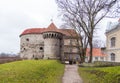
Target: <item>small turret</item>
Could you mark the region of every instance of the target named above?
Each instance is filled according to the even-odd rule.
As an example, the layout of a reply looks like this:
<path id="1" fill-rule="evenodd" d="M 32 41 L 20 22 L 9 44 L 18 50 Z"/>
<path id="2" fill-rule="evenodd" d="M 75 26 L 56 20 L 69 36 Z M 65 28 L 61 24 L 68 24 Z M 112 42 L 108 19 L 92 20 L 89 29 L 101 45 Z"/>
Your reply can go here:
<path id="1" fill-rule="evenodd" d="M 48 26 L 47 30 L 43 33 L 44 43 L 44 58 L 47 59 L 51 58 L 52 59 L 60 58 L 60 45 L 62 37 L 63 36 L 62 33 L 59 32 L 56 26 L 52 23 Z"/>

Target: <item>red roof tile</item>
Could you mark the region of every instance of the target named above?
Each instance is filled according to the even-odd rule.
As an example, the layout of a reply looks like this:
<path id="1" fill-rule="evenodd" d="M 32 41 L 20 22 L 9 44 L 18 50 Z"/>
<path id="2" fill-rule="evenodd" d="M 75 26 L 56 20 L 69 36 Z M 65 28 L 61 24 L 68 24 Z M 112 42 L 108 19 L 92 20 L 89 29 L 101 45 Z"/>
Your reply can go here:
<path id="1" fill-rule="evenodd" d="M 73 37 L 77 36 L 77 35 L 74 29 L 59 29 L 61 32 L 67 36 L 73 36 Z"/>
<path id="2" fill-rule="evenodd" d="M 53 24 L 55 23 L 51 23 L 48 27 L 49 30 L 56 30 L 58 28 Z"/>
<path id="3" fill-rule="evenodd" d="M 93 48 L 93 56 L 100 56 L 101 57 L 106 56 L 106 54 L 102 52 L 100 48 Z M 90 49 L 88 47 L 86 51 L 86 56 L 90 56 L 90 55 L 89 52 L 90 54 Z"/>
<path id="4" fill-rule="evenodd" d="M 29 28 L 31 29 L 26 29 L 25 32 L 24 30 L 20 36 L 22 35 L 29 34 L 39 34 L 45 31 L 46 28 Z"/>
<path id="5" fill-rule="evenodd" d="M 43 32 L 57 32 L 61 33 L 62 32 L 58 29 L 57 28 L 54 24 L 55 23 L 51 23 L 48 27 L 49 28 L 45 28 L 47 29 Z"/>
<path id="6" fill-rule="evenodd" d="M 48 27 L 49 28 L 35 28 L 27 29 L 24 31 L 23 32 L 20 36 L 28 34 L 38 34 L 46 32 L 50 32 L 50 31 L 54 32 L 58 32 L 63 34 L 67 36 L 76 36 L 76 34 L 75 30 L 71 29 L 57 29 L 57 27 L 53 24 L 55 23 L 51 23 Z"/>

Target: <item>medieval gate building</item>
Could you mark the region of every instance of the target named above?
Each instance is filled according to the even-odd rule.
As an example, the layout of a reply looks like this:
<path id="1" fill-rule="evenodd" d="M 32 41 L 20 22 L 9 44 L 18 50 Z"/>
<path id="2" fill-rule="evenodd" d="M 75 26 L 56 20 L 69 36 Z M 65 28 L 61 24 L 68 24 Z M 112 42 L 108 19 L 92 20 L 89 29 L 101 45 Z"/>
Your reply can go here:
<path id="1" fill-rule="evenodd" d="M 51 23 L 47 28 L 32 28 L 24 30 L 20 36 L 20 54 L 21 58 L 34 59 L 63 59 L 61 60 L 66 59 L 71 59 L 69 58 L 74 59 L 79 58 L 77 46 L 76 36 L 77 36 L 76 32 L 72 29 L 59 29 L 53 24 L 55 23 Z"/>

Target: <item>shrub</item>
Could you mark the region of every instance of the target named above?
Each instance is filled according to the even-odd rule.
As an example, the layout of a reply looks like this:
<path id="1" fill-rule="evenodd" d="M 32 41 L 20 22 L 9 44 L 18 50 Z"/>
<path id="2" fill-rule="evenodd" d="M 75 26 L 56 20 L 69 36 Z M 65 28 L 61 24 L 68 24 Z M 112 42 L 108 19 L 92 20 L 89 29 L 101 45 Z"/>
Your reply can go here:
<path id="1" fill-rule="evenodd" d="M 93 63 L 83 63 L 78 66 L 83 67 L 107 67 L 116 66 L 120 66 L 120 62 L 113 62 L 101 61 L 96 61 Z"/>
<path id="2" fill-rule="evenodd" d="M 94 67 L 94 64 L 92 63 L 83 63 L 78 66 L 82 67 Z"/>
<path id="3" fill-rule="evenodd" d="M 35 59 L 36 60 L 38 60 L 37 56 Z"/>
<path id="4" fill-rule="evenodd" d="M 120 66 L 120 63 L 118 62 L 113 62 L 101 61 L 95 61 L 94 64 L 95 67 L 105 67 L 116 66 Z"/>

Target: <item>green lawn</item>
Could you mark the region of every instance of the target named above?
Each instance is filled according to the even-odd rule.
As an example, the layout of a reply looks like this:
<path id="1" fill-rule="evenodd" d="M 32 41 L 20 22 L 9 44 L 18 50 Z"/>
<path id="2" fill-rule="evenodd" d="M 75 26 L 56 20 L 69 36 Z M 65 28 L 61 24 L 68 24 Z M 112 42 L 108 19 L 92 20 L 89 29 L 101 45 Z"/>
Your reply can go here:
<path id="1" fill-rule="evenodd" d="M 59 62 L 60 61 L 52 60 L 26 60 L 22 61 L 18 61 L 4 64 L 0 64 L 0 83 L 61 83 L 61 78 L 64 72 L 64 65 Z"/>
<path id="2" fill-rule="evenodd" d="M 80 67 L 79 70 L 80 75 L 84 81 L 84 83 L 120 83 L 120 66 L 115 66 L 117 67 L 108 67 L 94 68 L 90 67 L 92 68 L 86 67 L 87 68 Z"/>

